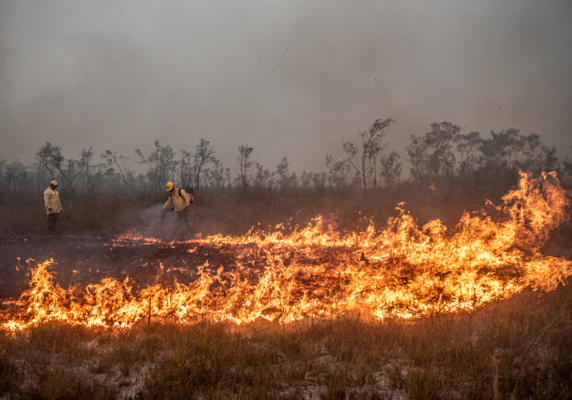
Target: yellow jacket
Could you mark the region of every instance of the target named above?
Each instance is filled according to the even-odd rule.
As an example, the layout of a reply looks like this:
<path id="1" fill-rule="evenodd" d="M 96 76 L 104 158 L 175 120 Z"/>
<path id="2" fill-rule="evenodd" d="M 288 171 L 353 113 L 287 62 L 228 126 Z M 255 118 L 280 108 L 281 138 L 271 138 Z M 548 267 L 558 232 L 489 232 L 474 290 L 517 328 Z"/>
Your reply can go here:
<path id="1" fill-rule="evenodd" d="M 44 201 L 47 215 L 55 213 L 61 213 L 62 207 L 59 195 L 57 191 L 50 187 L 45 190 L 44 195 Z"/>
<path id="2" fill-rule="evenodd" d="M 169 198 L 165 204 L 164 205 L 163 209 L 169 208 L 168 207 L 172 204 L 176 205 L 175 206 L 175 210 L 176 212 L 181 211 L 188 207 L 189 205 L 183 196 L 187 197 L 186 196 L 186 192 L 182 189 L 180 191 L 181 191 L 181 195 L 179 195 L 179 188 L 174 187 L 172 194 L 170 194 Z"/>

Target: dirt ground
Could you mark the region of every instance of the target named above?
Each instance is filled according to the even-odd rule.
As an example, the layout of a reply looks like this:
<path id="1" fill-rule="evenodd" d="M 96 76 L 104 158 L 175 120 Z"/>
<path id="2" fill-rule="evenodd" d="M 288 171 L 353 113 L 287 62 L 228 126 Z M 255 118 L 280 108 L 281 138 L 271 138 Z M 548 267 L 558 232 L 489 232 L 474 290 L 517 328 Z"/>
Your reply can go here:
<path id="1" fill-rule="evenodd" d="M 129 276 L 135 293 L 151 284 L 161 283 L 164 287 L 172 285 L 175 281 L 186 285 L 198 278 L 198 267 L 208 262 L 207 270 L 215 271 L 222 267 L 225 272 L 234 270 L 238 263 L 261 269 L 266 262 L 267 254 L 254 244 L 238 245 L 213 245 L 198 241 L 190 241 L 171 243 L 145 243 L 141 241 L 116 241 L 112 238 L 63 235 L 16 235 L 8 236 L 0 236 L 0 301 L 4 302 L 18 299 L 29 286 L 29 270 L 52 258 L 54 262 L 50 269 L 54 274 L 55 281 L 63 288 L 67 288 L 72 284 L 86 285 L 99 282 L 106 277 L 122 280 Z M 337 249 L 329 249 L 325 254 L 317 254 L 318 258 L 309 259 L 303 254 L 293 252 L 284 254 L 283 261 L 286 266 L 294 260 L 308 263 L 323 262 L 336 253 Z"/>
<path id="2" fill-rule="evenodd" d="M 214 249 L 191 242 L 175 246 L 160 244 L 139 245 L 138 243 L 113 246 L 112 238 L 60 235 L 52 236 L 5 236 L 0 238 L 0 300 L 15 299 L 28 287 L 29 278 L 28 274 L 29 268 L 50 259 L 54 260 L 51 270 L 55 273 L 55 280 L 65 289 L 72 283 L 78 283 L 82 285 L 99 282 L 106 277 L 122 280 L 128 275 L 133 282 L 135 289 L 146 286 L 150 283 L 156 283 L 158 279 L 176 279 L 182 283 L 187 283 L 193 279 L 193 274 L 197 272 L 197 266 L 205 263 L 209 254 Z M 217 249 L 216 264 L 211 260 L 212 266 L 218 268 L 218 263 L 228 268 L 232 268 L 233 260 L 231 249 Z"/>

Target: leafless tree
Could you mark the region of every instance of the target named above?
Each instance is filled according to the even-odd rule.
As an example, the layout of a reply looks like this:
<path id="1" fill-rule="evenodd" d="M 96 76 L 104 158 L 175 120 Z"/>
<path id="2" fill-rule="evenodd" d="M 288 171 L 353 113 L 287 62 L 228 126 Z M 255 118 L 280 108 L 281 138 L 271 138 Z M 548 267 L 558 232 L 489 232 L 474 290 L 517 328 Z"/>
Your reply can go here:
<path id="1" fill-rule="evenodd" d="M 359 151 L 356 145 L 351 141 L 347 141 L 343 143 L 343 147 L 346 154 L 346 161 L 357 171 L 361 174 L 364 196 L 366 195 L 369 182 L 373 176 L 373 182 L 374 188 L 377 184 L 376 176 L 377 160 L 377 156 L 388 144 L 381 145 L 386 133 L 384 129 L 388 127 L 395 121 L 391 119 L 377 119 L 369 130 L 361 133 L 360 135 L 362 143 L 361 169 L 354 164 L 353 159 Z"/>
<path id="2" fill-rule="evenodd" d="M 268 170 L 265 171 L 262 164 L 256 162 L 255 167 L 255 171 L 253 175 L 254 185 L 255 187 L 259 188 L 265 185 L 267 176 L 266 176 L 265 172 L 269 174 Z"/>
<path id="3" fill-rule="evenodd" d="M 276 173 L 279 177 L 279 183 L 281 191 L 288 187 L 289 181 L 289 164 L 287 158 L 288 157 L 283 157 L 282 161 L 281 162 L 277 167 Z"/>
<path id="4" fill-rule="evenodd" d="M 248 171 L 252 165 L 252 161 L 250 161 L 250 157 L 253 151 L 253 147 L 248 147 L 248 144 L 244 145 L 240 145 L 239 149 L 239 154 L 237 157 L 237 161 L 239 165 L 239 176 L 241 184 L 244 189 L 244 194 L 245 198 L 247 197 L 248 175 Z"/>
<path id="5" fill-rule="evenodd" d="M 206 180 L 207 185 L 211 187 L 220 188 L 224 186 L 226 173 L 227 170 L 230 171 L 230 168 L 225 167 L 223 163 L 219 160 L 212 156 L 212 167 L 204 169 L 203 174 Z"/>
<path id="6" fill-rule="evenodd" d="M 13 187 L 13 192 L 15 193 L 17 189 L 17 182 L 19 182 L 23 179 L 25 179 L 25 166 L 17 159 L 15 159 L 11 162 L 6 164 L 5 167 L 6 174 L 8 178 L 12 183 Z"/>
<path id="7" fill-rule="evenodd" d="M 215 159 L 212 156 L 215 152 L 209 141 L 201 138 L 199 143 L 196 147 L 195 155 L 194 153 L 193 158 L 193 162 L 195 174 L 195 183 L 194 187 L 197 191 L 199 190 L 200 176 L 202 169 L 207 162 L 211 162 Z"/>
<path id="8" fill-rule="evenodd" d="M 398 180 L 401 173 L 401 167 L 402 163 L 399 161 L 400 157 L 396 151 L 392 151 L 389 155 L 383 155 L 381 158 L 381 171 L 380 173 L 383 178 L 385 182 L 386 187 L 393 187 Z"/>
<path id="9" fill-rule="evenodd" d="M 330 155 L 326 155 L 326 167 L 328 168 L 327 179 L 330 183 L 330 187 L 336 187 L 340 188 L 345 185 L 350 168 L 346 160 L 342 160 L 340 159 L 336 160 Z"/>
<path id="10" fill-rule="evenodd" d="M 181 157 L 178 163 L 178 167 L 176 170 L 179 176 L 182 188 L 192 188 L 194 181 L 194 169 L 192 159 L 192 154 L 185 150 L 181 150 Z"/>
<path id="11" fill-rule="evenodd" d="M 54 178 L 54 170 L 51 161 L 54 154 L 61 154 L 61 149 L 58 147 L 52 146 L 50 142 L 46 142 L 46 144 L 40 147 L 39 151 L 36 154 L 36 158 L 41 165 L 48 171 L 52 181 Z"/>
<path id="12" fill-rule="evenodd" d="M 312 182 L 315 188 L 319 190 L 324 188 L 327 177 L 327 176 L 326 172 L 323 172 L 319 173 L 313 173 L 312 178 Z"/>
<path id="13" fill-rule="evenodd" d="M 120 173 L 120 175 L 124 183 L 135 193 L 136 193 L 135 189 L 128 183 L 123 172 L 123 170 L 120 165 L 119 166 L 118 160 L 127 159 L 129 158 L 121 155 L 117 157 L 117 152 L 113 152 L 113 154 L 110 150 L 106 150 L 105 153 L 101 154 L 101 158 L 106 159 L 107 164 L 111 169 L 112 165 L 116 165 Z"/>
<path id="14" fill-rule="evenodd" d="M 171 146 L 161 146 L 159 140 L 155 140 L 154 144 L 155 149 L 148 157 L 144 156 L 141 150 L 135 148 L 135 152 L 140 158 L 139 163 L 147 165 L 149 169 L 150 174 L 155 182 L 158 191 L 161 191 L 166 183 L 169 175 L 174 176 L 178 162 L 174 159 L 175 153 Z"/>
<path id="15" fill-rule="evenodd" d="M 74 193 L 73 182 L 77 177 L 87 166 L 93 155 L 93 150 L 91 146 L 87 149 L 82 149 L 80 161 L 76 161 L 72 159 L 68 159 L 66 164 L 66 158 L 61 154 L 61 147 L 53 146 L 48 142 L 43 146 L 42 146 L 37 154 L 39 159 L 50 172 L 53 179 L 53 172 L 51 167 L 60 172 L 61 175 L 65 180 L 71 192 Z"/>

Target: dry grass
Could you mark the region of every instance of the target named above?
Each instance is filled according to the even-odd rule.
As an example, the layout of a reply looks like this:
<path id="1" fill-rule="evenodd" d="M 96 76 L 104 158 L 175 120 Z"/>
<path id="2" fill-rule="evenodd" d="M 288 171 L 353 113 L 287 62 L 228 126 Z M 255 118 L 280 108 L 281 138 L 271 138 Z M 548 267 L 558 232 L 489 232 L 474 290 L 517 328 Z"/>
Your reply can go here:
<path id="1" fill-rule="evenodd" d="M 282 194 L 278 190 L 252 189 L 247 200 L 239 189 L 229 189 L 222 191 L 206 191 L 196 195 L 196 203 L 192 208 L 195 231 L 207 235 L 219 233 L 226 234 L 243 234 L 253 226 L 263 229 L 289 221 L 293 224 L 305 225 L 314 216 L 322 215 L 335 221 L 341 231 L 363 229 L 371 218 L 379 228 L 384 226 L 388 217 L 397 215 L 395 208 L 398 203 L 405 201 L 405 208 L 423 224 L 438 217 L 450 228 L 454 228 L 464 210 L 478 210 L 484 206 L 485 197 L 439 193 L 435 195 L 429 190 L 422 190 L 410 184 L 404 184 L 391 190 L 382 189 L 370 192 L 365 199 L 361 190 L 329 190 L 322 191 L 295 189 Z M 58 233 L 77 235 L 111 236 L 133 229 L 143 230 L 159 220 L 159 208 L 167 198 L 163 193 L 134 197 L 100 196 L 96 198 L 81 196 L 62 198 L 64 209 L 58 224 Z M 46 218 L 41 197 L 34 193 L 22 193 L 16 197 L 0 199 L 0 234 L 46 234 Z"/>
<path id="2" fill-rule="evenodd" d="M 190 326 L 154 320 L 149 332 L 145 323 L 121 332 L 48 324 L 16 336 L 0 331 L 0 395 L 9 394 L 10 398 L 73 399 L 94 398 L 179 399 L 466 399 L 523 398 L 572 399 L 572 290 L 569 285 L 546 294 L 528 291 L 474 313 L 449 316 L 439 315 L 413 322 L 393 321 L 373 324 L 355 316 L 334 320 L 306 321 L 286 327 L 262 324 L 240 328 L 226 324 L 201 323 Z M 341 231 L 363 228 L 371 217 L 381 228 L 399 201 L 415 198 L 405 206 L 422 223 L 438 217 L 449 227 L 454 227 L 463 211 L 483 207 L 484 198 L 462 198 L 437 194 L 412 192 L 415 188 L 403 186 L 390 192 L 373 193 L 365 200 L 360 193 L 320 193 L 298 190 L 284 194 L 253 191 L 247 202 L 236 192 L 198 194 L 194 208 L 195 228 L 204 234 L 241 234 L 259 222 L 262 228 L 292 219 L 292 223 L 301 225 L 317 214 L 332 216 Z M 163 201 L 165 196 L 124 199 L 108 197 L 64 199 L 64 206 L 73 205 L 71 215 L 63 215 L 59 228 L 61 233 L 109 236 L 131 229 L 145 229 L 151 222 L 140 213 Z M 43 234 L 45 220 L 41 201 L 30 196 L 30 201 L 0 202 L 0 232 L 7 234 Z M 570 257 L 569 243 L 572 231 L 569 224 L 559 228 L 545 252 Z"/>
<path id="3" fill-rule="evenodd" d="M 568 285 L 546 295 L 533 292 L 522 293 L 511 300 L 498 303 L 471 315 L 438 316 L 414 322 L 392 321 L 374 324 L 361 321 L 357 317 L 328 321 L 308 321 L 284 327 L 263 324 L 241 328 L 224 324 L 202 323 L 195 325 L 184 325 L 154 321 L 149 332 L 145 323 L 127 331 L 117 332 L 56 325 L 43 325 L 21 336 L 0 335 L 0 393 L 9 393 L 11 398 L 45 398 L 52 399 L 97 398 L 298 399 L 305 398 L 328 399 L 467 399 L 524 398 L 563 399 L 572 397 L 572 289 Z"/>

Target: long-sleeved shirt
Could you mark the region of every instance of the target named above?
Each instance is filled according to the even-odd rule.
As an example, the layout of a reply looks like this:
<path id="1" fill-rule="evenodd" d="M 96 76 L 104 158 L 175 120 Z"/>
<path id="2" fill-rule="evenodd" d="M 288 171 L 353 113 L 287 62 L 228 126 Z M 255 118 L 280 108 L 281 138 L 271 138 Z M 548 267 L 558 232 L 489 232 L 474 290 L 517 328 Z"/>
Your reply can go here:
<path id="1" fill-rule="evenodd" d="M 62 207 L 59 195 L 56 190 L 50 187 L 45 190 L 44 195 L 44 201 L 47 215 L 55 213 L 61 213 Z"/>
<path id="2" fill-rule="evenodd" d="M 175 187 L 169 198 L 165 204 L 164 205 L 164 209 L 168 208 L 171 204 L 175 204 L 175 210 L 176 212 L 181 211 L 188 207 L 188 203 L 187 202 L 183 196 L 187 196 L 185 191 L 181 188 L 180 191 L 181 195 L 179 195 L 179 191 L 180 190 Z"/>

